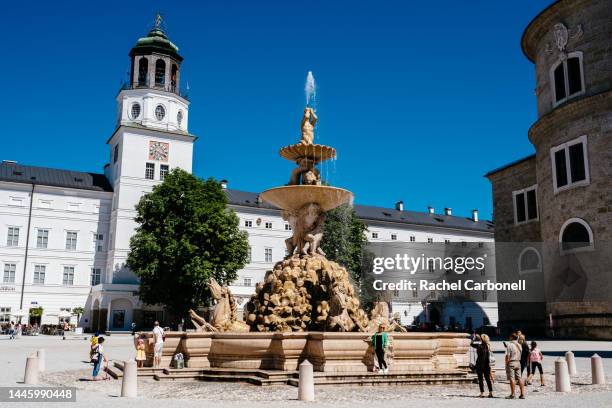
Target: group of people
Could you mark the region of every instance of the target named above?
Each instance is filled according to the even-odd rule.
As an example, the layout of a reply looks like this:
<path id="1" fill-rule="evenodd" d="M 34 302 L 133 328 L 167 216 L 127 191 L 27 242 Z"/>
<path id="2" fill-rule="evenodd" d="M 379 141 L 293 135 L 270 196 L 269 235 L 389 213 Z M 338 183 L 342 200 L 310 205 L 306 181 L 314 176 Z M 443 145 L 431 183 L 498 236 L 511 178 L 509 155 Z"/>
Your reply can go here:
<path id="1" fill-rule="evenodd" d="M 528 345 L 524 335 L 519 331 L 510 334 L 509 343 L 503 342 L 506 349 L 504 360 L 506 373 L 510 386 L 511 393 L 505 398 L 510 399 L 516 398 L 516 389 L 518 384 L 520 392 L 519 399 L 525 399 L 525 385 L 532 385 L 532 380 L 537 370 L 540 376 L 540 385 L 545 386 L 542 364 L 543 355 L 534 340 Z M 480 392 L 480 397 L 485 397 L 484 388 L 485 381 L 489 392 L 488 397 L 493 398 L 493 388 L 494 376 L 492 368 L 495 362 L 489 337 L 485 334 L 480 335 L 476 335 L 471 344 L 472 347 L 476 349 L 476 361 L 473 367 L 477 375 Z M 527 378 L 523 381 L 523 374 L 526 370 Z"/>
<path id="2" fill-rule="evenodd" d="M 155 321 L 153 330 L 154 350 L 153 368 L 157 368 L 161 365 L 161 360 L 165 335 L 164 329 L 160 325 L 158 321 Z M 147 336 L 144 334 L 137 334 L 133 329 L 134 339 L 134 343 L 136 350 L 136 355 L 135 359 L 137 363 L 138 368 L 143 368 L 146 360 L 146 346 Z"/>

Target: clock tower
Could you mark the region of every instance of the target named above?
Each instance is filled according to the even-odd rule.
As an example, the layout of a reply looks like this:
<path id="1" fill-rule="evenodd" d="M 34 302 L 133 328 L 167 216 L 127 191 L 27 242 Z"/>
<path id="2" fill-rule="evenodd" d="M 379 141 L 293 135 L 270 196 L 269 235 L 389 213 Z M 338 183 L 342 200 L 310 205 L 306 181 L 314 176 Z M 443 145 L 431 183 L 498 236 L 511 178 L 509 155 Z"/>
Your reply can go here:
<path id="1" fill-rule="evenodd" d="M 140 309 L 140 303 L 136 295 L 138 288 L 138 278 L 126 267 L 130 238 L 134 235 L 137 225 L 134 219 L 136 215 L 135 207 L 143 195 L 151 191 L 154 186 L 162 182 L 166 174 L 174 168 L 179 167 L 187 172 L 192 172 L 193 143 L 197 138 L 188 131 L 188 116 L 189 101 L 187 95 L 181 91 L 180 76 L 182 58 L 177 47 L 166 35 L 160 14 L 158 15 L 154 26 L 146 36 L 138 40 L 129 53 L 131 63 L 130 78 L 123 84 L 116 98 L 118 107 L 116 129 L 107 142 L 111 157 L 105 168 L 105 173 L 113 188 L 114 193 L 110 220 L 109 249 L 102 298 L 106 298 L 108 326 L 112 328 L 113 302 L 118 303 L 123 310 L 132 309 L 123 316 L 126 325 L 134 319 L 139 320 L 133 311 Z M 127 307 L 126 301 L 122 306 L 119 298 L 127 300 L 131 307 Z"/>

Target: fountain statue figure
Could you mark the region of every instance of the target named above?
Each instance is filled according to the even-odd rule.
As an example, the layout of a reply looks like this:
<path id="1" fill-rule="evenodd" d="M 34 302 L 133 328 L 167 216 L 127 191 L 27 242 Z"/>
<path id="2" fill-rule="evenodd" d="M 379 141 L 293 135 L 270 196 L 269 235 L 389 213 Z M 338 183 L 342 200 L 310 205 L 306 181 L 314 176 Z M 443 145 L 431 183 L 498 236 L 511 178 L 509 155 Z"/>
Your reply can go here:
<path id="1" fill-rule="evenodd" d="M 304 114 L 301 123 L 301 144 L 308 145 L 312 145 L 314 142 L 314 128 L 318 119 L 314 111 L 311 107 L 305 107 Z"/>

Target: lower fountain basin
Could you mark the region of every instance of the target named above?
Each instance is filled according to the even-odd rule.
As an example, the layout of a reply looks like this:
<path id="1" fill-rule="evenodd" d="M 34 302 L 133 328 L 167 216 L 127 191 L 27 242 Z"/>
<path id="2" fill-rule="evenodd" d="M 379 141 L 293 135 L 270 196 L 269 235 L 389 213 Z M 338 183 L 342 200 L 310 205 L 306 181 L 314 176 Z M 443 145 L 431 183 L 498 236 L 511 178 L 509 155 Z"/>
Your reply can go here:
<path id="1" fill-rule="evenodd" d="M 319 205 L 323 211 L 328 211 L 346 203 L 352 203 L 353 199 L 353 195 L 350 191 L 336 187 L 313 185 L 290 185 L 270 189 L 261 193 L 261 198 L 265 201 L 281 209 L 292 211 L 297 211 L 305 205 L 311 203 L 315 203 Z"/>

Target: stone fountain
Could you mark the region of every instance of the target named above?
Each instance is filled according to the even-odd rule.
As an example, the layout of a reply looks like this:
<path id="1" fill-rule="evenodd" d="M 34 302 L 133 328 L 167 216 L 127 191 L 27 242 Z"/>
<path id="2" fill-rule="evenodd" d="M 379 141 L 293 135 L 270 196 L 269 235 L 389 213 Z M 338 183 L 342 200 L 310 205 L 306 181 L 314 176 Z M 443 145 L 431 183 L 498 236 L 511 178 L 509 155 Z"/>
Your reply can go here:
<path id="1" fill-rule="evenodd" d="M 291 225 L 293 235 L 285 241 L 288 255 L 274 266 L 273 270 L 268 271 L 262 283 L 257 284 L 255 293 L 245 307 L 246 321 L 254 331 L 298 332 L 309 331 L 338 331 L 343 332 L 366 331 L 368 324 L 367 314 L 359 307 L 359 302 L 346 269 L 335 262 L 327 260 L 320 246 L 322 238 L 326 212 L 353 200 L 353 194 L 347 190 L 322 184 L 320 173 L 316 166 L 324 160 L 332 159 L 337 155 L 334 148 L 314 143 L 314 129 L 317 119 L 314 109 L 306 106 L 301 123 L 301 139 L 299 143 L 283 147 L 279 156 L 296 163 L 287 185 L 266 190 L 260 194 L 262 199 L 281 209 L 283 218 Z"/>
<path id="2" fill-rule="evenodd" d="M 235 311 L 235 302 L 229 290 L 211 282 L 218 308 L 209 323 L 191 311 L 192 320 L 197 328 L 197 332 L 171 332 L 166 334 L 162 364 L 168 365 L 175 353 L 182 353 L 194 378 L 203 378 L 209 375 L 227 375 L 229 369 L 234 375 L 269 377 L 269 372 L 262 374 L 261 370 L 277 370 L 288 382 L 302 360 L 308 359 L 316 370 L 327 375 L 316 377 L 327 383 L 368 383 L 367 373 L 374 368 L 373 351 L 369 339 L 380 323 L 387 325 L 389 331 L 396 329 L 390 336 L 390 372 L 398 382 L 467 382 L 467 351 L 469 344 L 467 333 L 408 333 L 389 317 L 388 304 L 376 304 L 369 317 L 361 308 L 357 294 L 344 267 L 327 259 L 320 246 L 322 238 L 326 212 L 354 199 L 351 192 L 341 188 L 323 185 L 317 165 L 336 156 L 335 148 L 314 143 L 314 131 L 317 117 L 313 108 L 307 105 L 301 121 L 301 141 L 280 149 L 280 156 L 296 164 L 287 185 L 270 189 L 260 194 L 262 199 L 282 210 L 282 216 L 292 227 L 293 234 L 286 242 L 288 255 L 267 272 L 263 282 L 257 283 L 255 293 L 245 307 L 245 322 L 238 321 Z M 190 377 L 184 370 L 179 378 Z M 165 370 L 166 375 L 174 375 L 172 370 Z"/>

